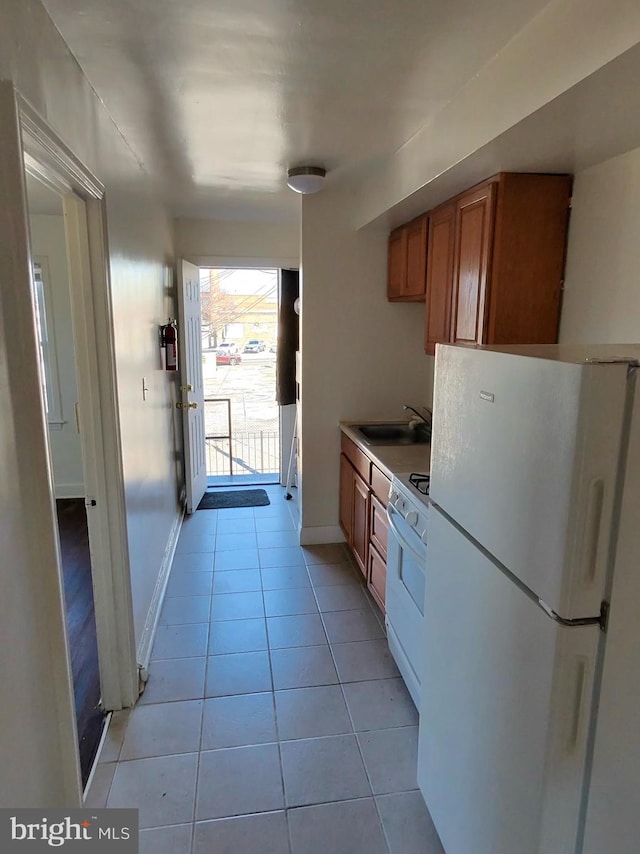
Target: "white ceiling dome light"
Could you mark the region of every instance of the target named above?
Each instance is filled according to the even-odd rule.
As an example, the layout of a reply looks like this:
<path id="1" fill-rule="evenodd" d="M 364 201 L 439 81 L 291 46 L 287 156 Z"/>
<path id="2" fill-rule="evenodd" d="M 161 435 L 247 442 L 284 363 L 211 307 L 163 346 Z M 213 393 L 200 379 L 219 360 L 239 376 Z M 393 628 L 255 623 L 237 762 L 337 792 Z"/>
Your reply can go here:
<path id="1" fill-rule="evenodd" d="M 287 183 L 290 188 L 296 192 L 302 194 L 310 194 L 315 193 L 322 189 L 325 180 L 326 172 L 325 168 L 314 166 L 301 166 L 288 169 L 287 175 Z"/>

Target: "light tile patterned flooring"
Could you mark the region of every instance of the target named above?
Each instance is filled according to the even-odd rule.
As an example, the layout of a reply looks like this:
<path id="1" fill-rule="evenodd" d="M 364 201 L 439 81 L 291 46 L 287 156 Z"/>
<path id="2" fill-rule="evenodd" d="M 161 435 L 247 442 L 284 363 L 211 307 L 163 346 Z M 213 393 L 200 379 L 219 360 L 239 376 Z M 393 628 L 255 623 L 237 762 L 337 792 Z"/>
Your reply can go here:
<path id="1" fill-rule="evenodd" d="M 297 543 L 295 502 L 285 502 L 283 488 L 269 485 L 270 506 L 197 512 L 183 524 L 155 641 L 147 687 L 134 711 L 114 714 L 86 804 L 93 807 L 137 806 L 140 810 L 141 852 L 210 854 L 444 854 L 416 784 L 417 714 L 386 645 L 383 619 L 342 544 L 301 548 Z"/>

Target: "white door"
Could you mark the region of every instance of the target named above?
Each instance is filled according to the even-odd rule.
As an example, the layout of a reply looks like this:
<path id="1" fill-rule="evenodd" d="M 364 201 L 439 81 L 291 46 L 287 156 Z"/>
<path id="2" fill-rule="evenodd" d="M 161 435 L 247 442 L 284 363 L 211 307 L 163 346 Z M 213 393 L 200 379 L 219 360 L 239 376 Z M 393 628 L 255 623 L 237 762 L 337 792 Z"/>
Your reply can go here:
<path id="1" fill-rule="evenodd" d="M 418 782 L 447 854 L 575 854 L 591 712 L 591 693 L 600 632 L 597 626 L 563 628 L 551 618 L 433 506 L 430 514 L 425 589 L 423 690 L 420 714 Z"/>
<path id="2" fill-rule="evenodd" d="M 195 511 L 206 489 L 207 483 L 206 456 L 205 452 L 204 395 L 201 338 L 201 309 L 199 268 L 183 259 L 178 265 L 178 297 L 180 320 L 178 333 L 181 386 L 181 399 L 185 453 L 185 473 L 187 506 L 186 511 L 189 515 Z"/>

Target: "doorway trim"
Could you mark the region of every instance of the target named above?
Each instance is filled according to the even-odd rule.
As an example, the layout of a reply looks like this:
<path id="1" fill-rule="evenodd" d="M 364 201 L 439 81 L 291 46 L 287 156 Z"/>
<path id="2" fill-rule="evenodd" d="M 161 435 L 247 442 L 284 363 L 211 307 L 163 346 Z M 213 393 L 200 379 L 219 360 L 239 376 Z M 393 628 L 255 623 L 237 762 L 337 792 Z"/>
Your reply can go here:
<path id="1" fill-rule="evenodd" d="M 102 701 L 107 712 L 133 706 L 138 696 L 139 680 L 135 646 L 121 442 L 119 425 L 110 280 L 108 263 L 104 186 L 73 154 L 25 99 L 16 92 L 25 169 L 63 197 L 63 201 L 76 345 L 80 351 L 78 385 L 83 430 L 81 437 L 88 507 L 86 511 L 96 513 L 92 531 L 92 570 Z"/>
<path id="2" fill-rule="evenodd" d="M 296 270 L 301 274 L 300 258 L 287 258 L 274 256 L 266 257 L 199 255 L 185 254 L 184 258 L 194 264 L 201 269 L 273 269 L 278 271 L 278 291 L 280 287 L 280 277 L 282 269 L 289 269 Z M 277 483 L 281 486 L 286 486 L 286 480 L 289 457 L 293 435 L 295 428 L 295 405 L 279 406 L 279 453 L 280 457 L 278 479 Z"/>

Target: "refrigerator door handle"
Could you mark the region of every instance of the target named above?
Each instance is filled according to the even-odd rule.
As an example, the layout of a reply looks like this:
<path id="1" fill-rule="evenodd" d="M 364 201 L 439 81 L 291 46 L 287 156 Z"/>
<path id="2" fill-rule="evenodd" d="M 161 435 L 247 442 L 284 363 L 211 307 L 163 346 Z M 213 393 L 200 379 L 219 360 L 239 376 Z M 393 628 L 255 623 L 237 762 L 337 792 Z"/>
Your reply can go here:
<path id="1" fill-rule="evenodd" d="M 566 744 L 566 748 L 569 753 L 573 753 L 577 748 L 579 741 L 582 727 L 583 713 L 587 691 L 588 662 L 583 656 L 579 656 L 576 660 L 574 690 L 573 711 Z"/>
<path id="2" fill-rule="evenodd" d="M 602 632 L 606 632 L 609 612 L 609 603 L 605 601 L 601 602 L 600 616 L 581 618 L 563 618 L 550 608 L 543 600 L 538 598 L 536 601 L 540 608 L 553 620 L 557 623 L 565 627 L 574 627 L 594 625 L 598 625 Z"/>

